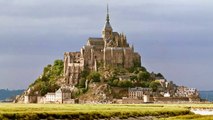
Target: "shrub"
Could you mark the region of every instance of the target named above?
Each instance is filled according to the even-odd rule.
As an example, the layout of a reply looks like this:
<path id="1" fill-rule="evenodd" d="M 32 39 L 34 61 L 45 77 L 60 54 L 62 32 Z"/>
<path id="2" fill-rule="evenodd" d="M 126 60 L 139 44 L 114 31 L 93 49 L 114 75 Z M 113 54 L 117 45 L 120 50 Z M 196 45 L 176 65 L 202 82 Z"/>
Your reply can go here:
<path id="1" fill-rule="evenodd" d="M 79 85 L 77 85 L 81 88 L 85 88 L 85 84 L 86 80 L 85 78 L 81 78 L 79 81 Z"/>
<path id="2" fill-rule="evenodd" d="M 80 73 L 81 78 L 85 78 L 86 79 L 87 78 L 89 74 L 89 70 L 85 69 L 81 72 L 81 75 Z"/>
<path id="3" fill-rule="evenodd" d="M 147 72 L 141 72 L 143 71 L 139 72 L 137 76 L 139 81 L 143 81 L 141 80 L 145 81 L 148 81 L 150 77 L 150 74 Z"/>
<path id="4" fill-rule="evenodd" d="M 123 80 L 118 82 L 118 86 L 121 87 L 126 88 L 134 86 L 133 85 L 131 81 L 127 80 Z"/>
<path id="5" fill-rule="evenodd" d="M 151 89 L 152 87 L 152 89 L 155 93 L 160 85 L 161 86 L 159 82 L 153 81 L 152 81 L 149 86 Z"/>
<path id="6" fill-rule="evenodd" d="M 137 80 L 137 76 L 136 75 L 132 75 L 131 77 L 130 75 L 130 80 L 132 81 Z"/>
<path id="7" fill-rule="evenodd" d="M 96 72 L 91 72 L 87 78 L 89 80 L 93 82 L 100 82 L 100 77 L 101 77 L 100 73 Z"/>
<path id="8" fill-rule="evenodd" d="M 32 88 L 32 87 L 35 89 L 31 89 L 31 92 L 30 95 L 36 94 L 34 93 L 38 91 L 40 91 L 38 92 L 42 95 L 44 95 L 48 92 L 55 92 L 55 90 L 59 88 L 59 87 L 56 82 L 57 82 L 57 81 L 61 76 L 62 78 L 64 65 L 62 60 L 55 60 L 53 65 L 48 65 L 44 68 L 42 76 L 37 79 L 34 83 L 29 86 Z"/>

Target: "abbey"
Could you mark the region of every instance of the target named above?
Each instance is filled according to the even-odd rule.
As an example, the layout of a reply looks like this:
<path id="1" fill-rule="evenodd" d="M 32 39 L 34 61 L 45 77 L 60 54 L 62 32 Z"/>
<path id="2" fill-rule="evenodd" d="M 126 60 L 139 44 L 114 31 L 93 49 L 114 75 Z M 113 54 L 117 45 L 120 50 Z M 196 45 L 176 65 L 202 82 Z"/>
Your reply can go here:
<path id="1" fill-rule="evenodd" d="M 134 52 L 134 47 L 128 44 L 126 36 L 123 34 L 119 34 L 118 32 L 114 32 L 113 29 L 110 24 L 109 11 L 107 6 L 107 13 L 106 22 L 102 31 L 102 36 L 103 37 L 99 38 L 90 37 L 87 41 L 86 45 L 83 46 L 79 52 L 65 52 L 64 55 L 64 70 L 65 80 L 68 85 L 74 85 L 78 84 L 80 77 L 81 72 L 85 69 L 88 68 L 86 69 L 97 71 L 98 69 L 98 64 L 103 64 L 104 67 L 111 66 L 117 66 L 125 68 L 130 68 L 137 65 L 141 65 L 141 56 L 136 52 Z"/>
<path id="2" fill-rule="evenodd" d="M 107 6 L 107 11 L 106 22 L 103 28 L 102 33 L 100 38 L 96 38 L 92 37 L 88 38 L 87 43 L 78 52 L 64 52 L 64 61 L 60 60 L 56 60 L 53 65 L 49 65 L 43 69 L 45 70 L 40 77 L 32 84 L 29 87 L 22 95 L 16 97 L 15 103 L 61 103 L 71 104 L 78 103 L 82 104 L 87 103 L 99 103 L 110 104 L 114 103 L 119 104 L 137 104 L 154 102 L 155 103 L 166 103 L 170 102 L 174 103 L 183 103 L 200 102 L 200 99 L 198 90 L 194 88 L 189 88 L 185 86 L 178 86 L 171 81 L 167 81 L 161 73 L 149 73 L 145 67 L 141 66 L 141 57 L 138 53 L 134 51 L 134 47 L 128 43 L 125 35 L 114 31 L 110 24 L 109 11 Z"/>

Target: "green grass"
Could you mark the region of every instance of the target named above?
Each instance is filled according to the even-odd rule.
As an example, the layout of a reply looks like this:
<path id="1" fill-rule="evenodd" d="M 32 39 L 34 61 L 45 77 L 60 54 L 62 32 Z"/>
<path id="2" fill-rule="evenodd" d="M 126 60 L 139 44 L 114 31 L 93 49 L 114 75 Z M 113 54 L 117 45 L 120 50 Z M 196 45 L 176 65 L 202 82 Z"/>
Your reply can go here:
<path id="1" fill-rule="evenodd" d="M 59 104 L 0 104 L 0 116 L 3 118 L 14 119 L 18 118 L 19 119 L 25 119 L 32 118 L 30 119 L 45 118 L 54 118 L 58 119 L 63 118 L 68 118 L 72 119 L 77 118 L 87 119 L 102 118 L 116 117 L 125 118 L 129 117 L 146 116 L 171 116 L 188 114 L 189 110 L 185 108 L 165 107 L 167 106 L 159 105 L 93 105 L 65 104 L 61 105 Z"/>
<path id="2" fill-rule="evenodd" d="M 181 115 L 172 117 L 164 118 L 159 119 L 161 120 L 213 120 L 213 115 L 200 115 L 190 114 L 188 115 Z M 212 108 L 213 110 L 213 104 L 169 104 L 166 106 L 171 106 L 171 107 L 173 106 L 180 107 L 189 108 L 187 109 L 194 108 Z"/>
<path id="3" fill-rule="evenodd" d="M 166 118 L 161 118 L 161 120 L 213 120 L 213 116 L 207 115 L 204 116 L 200 115 L 184 115 L 182 116 L 178 116 Z"/>
<path id="4" fill-rule="evenodd" d="M 144 116 L 169 117 L 175 116 L 184 117 L 181 115 L 191 115 L 189 116 L 183 116 L 187 118 L 187 117 L 194 116 L 189 110 L 189 107 L 200 107 L 198 106 L 205 107 L 213 107 L 213 105 L 206 105 L 202 104 L 202 105 L 193 104 L 189 105 L 185 104 L 149 104 L 125 105 L 111 104 L 107 105 L 99 104 L 95 105 L 87 104 L 0 104 L 0 119 L 32 119 L 30 120 L 37 119 L 61 119 L 65 118 L 72 119 L 76 119 L 78 118 L 87 120 L 92 119 L 99 118 L 103 118 L 118 117 L 123 118 Z M 174 118 L 167 118 L 170 119 L 176 119 Z M 195 116 L 198 117 L 200 116 Z"/>

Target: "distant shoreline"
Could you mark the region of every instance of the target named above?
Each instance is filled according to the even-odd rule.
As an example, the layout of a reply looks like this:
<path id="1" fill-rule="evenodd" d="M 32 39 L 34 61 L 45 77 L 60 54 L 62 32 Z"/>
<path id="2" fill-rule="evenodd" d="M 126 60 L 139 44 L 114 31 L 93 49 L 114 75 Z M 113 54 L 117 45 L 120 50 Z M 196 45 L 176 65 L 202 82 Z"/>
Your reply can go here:
<path id="1" fill-rule="evenodd" d="M 209 102 L 213 102 L 213 91 L 212 90 L 210 91 L 199 91 L 200 97 L 203 99 L 205 99 L 209 101 Z"/>

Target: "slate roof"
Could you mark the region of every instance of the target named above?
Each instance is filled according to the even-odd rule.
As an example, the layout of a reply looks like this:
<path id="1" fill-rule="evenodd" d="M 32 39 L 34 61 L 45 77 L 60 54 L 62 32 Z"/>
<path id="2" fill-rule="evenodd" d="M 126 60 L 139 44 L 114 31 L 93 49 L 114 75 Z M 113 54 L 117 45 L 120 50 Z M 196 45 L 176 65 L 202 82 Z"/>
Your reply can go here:
<path id="1" fill-rule="evenodd" d="M 112 29 L 111 24 L 110 26 L 110 22 L 106 22 L 104 26 L 104 29 Z"/>
<path id="2" fill-rule="evenodd" d="M 88 41 L 89 44 L 91 45 L 98 46 L 96 45 L 100 46 L 104 46 L 104 43 L 103 38 L 89 38 Z"/>
<path id="3" fill-rule="evenodd" d="M 55 95 L 55 93 L 47 93 L 46 96 L 49 95 Z"/>
<path id="4" fill-rule="evenodd" d="M 150 88 L 144 88 L 140 87 L 137 87 L 133 88 L 129 88 L 130 91 L 148 91 L 152 89 Z"/>
<path id="5" fill-rule="evenodd" d="M 57 92 L 59 91 L 63 93 L 70 93 L 72 91 L 68 88 L 64 88 L 62 87 L 58 89 Z"/>

